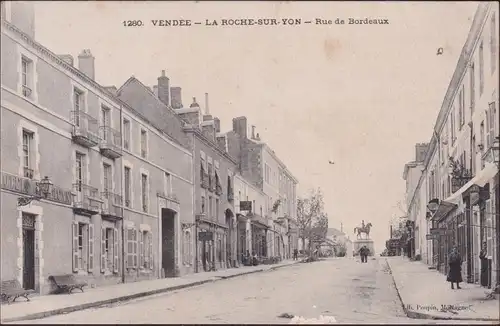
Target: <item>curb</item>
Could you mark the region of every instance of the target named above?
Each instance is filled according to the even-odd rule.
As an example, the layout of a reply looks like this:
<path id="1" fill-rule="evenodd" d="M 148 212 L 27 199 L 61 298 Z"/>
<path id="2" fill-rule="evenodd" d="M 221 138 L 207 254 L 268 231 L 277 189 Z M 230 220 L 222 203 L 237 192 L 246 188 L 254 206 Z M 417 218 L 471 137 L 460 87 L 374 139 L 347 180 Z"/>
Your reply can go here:
<path id="1" fill-rule="evenodd" d="M 408 310 L 405 305 L 402 299 L 393 274 L 391 267 L 386 257 L 385 260 L 391 275 L 393 282 L 395 288 L 402 307 L 404 311 L 408 318 L 415 319 L 439 320 L 446 320 L 469 321 L 498 321 L 498 319 L 492 318 L 479 318 L 457 317 L 451 317 L 437 316 L 430 314 L 412 311 Z"/>
<path id="2" fill-rule="evenodd" d="M 237 277 L 241 276 L 265 271 L 265 269 L 259 269 L 233 275 L 216 277 L 205 280 L 164 288 L 162 288 L 144 292 L 136 293 L 130 295 L 82 304 L 53 310 L 30 314 L 24 316 L 2 319 L 0 323 L 7 323 L 11 322 L 24 321 L 47 318 L 47 317 L 69 313 L 88 309 L 119 302 L 124 302 L 148 296 L 156 295 L 157 294 L 170 292 L 186 288 L 193 287 L 204 284 Z M 268 269 L 269 270 L 273 270 L 294 265 L 294 264 L 283 265 Z"/>

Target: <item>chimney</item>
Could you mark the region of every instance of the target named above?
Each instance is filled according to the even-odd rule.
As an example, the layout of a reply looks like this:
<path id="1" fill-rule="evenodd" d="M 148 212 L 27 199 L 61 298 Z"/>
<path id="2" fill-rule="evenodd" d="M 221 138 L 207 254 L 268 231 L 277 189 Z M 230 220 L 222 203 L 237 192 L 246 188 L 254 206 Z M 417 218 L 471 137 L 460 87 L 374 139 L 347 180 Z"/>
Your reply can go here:
<path id="1" fill-rule="evenodd" d="M 79 65 L 78 69 L 86 75 L 93 80 L 95 79 L 95 59 L 93 55 L 91 53 L 90 49 L 84 49 L 78 56 L 78 61 Z"/>
<path id="2" fill-rule="evenodd" d="M 170 92 L 169 79 L 166 75 L 166 74 L 165 70 L 162 70 L 162 73 L 160 77 L 158 77 L 158 97 L 165 105 L 170 106 Z"/>
<path id="3" fill-rule="evenodd" d="M 233 131 L 243 138 L 246 139 L 248 138 L 247 125 L 247 118 L 243 116 L 242 117 L 238 117 L 233 119 Z"/>
<path id="4" fill-rule="evenodd" d="M 214 120 L 214 124 L 215 130 L 216 133 L 220 133 L 220 118 L 219 120 L 216 116 L 213 120 Z"/>
<path id="5" fill-rule="evenodd" d="M 1 1 L 2 8 L 2 18 L 5 19 L 14 25 L 24 33 L 28 35 L 31 39 L 35 39 L 35 10 L 33 2 L 29 1 Z"/>
<path id="6" fill-rule="evenodd" d="M 72 55 L 66 54 L 62 54 L 64 55 L 58 55 L 59 58 L 68 64 L 72 66 L 74 66 L 74 59 Z"/>
<path id="7" fill-rule="evenodd" d="M 255 132 L 256 126 L 252 125 L 251 129 L 252 127 L 251 139 L 256 139 L 255 136 Z"/>
<path id="8" fill-rule="evenodd" d="M 260 139 L 261 141 L 260 136 L 258 132 L 256 135 L 255 141 L 256 140 L 260 141 Z"/>
<path id="9" fill-rule="evenodd" d="M 206 115 L 210 115 L 209 107 L 208 98 L 208 93 L 205 93 L 205 113 Z"/>
<path id="10" fill-rule="evenodd" d="M 179 109 L 183 108 L 182 102 L 181 87 L 172 87 L 170 88 L 171 100 L 171 104 L 173 109 Z"/>

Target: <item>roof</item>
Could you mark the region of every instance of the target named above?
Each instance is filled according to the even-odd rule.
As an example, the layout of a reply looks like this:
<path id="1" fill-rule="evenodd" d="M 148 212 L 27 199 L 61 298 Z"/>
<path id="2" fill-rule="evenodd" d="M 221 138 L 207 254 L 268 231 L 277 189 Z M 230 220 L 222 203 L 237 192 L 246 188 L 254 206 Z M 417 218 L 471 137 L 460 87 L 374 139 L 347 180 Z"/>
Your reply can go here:
<path id="1" fill-rule="evenodd" d="M 148 119 L 152 125 L 166 133 L 171 139 L 184 147 L 189 149 L 190 145 L 188 137 L 184 132 L 183 127 L 184 123 L 182 119 L 177 115 L 175 111 L 160 101 L 150 89 L 136 78 L 132 76 L 118 89 L 117 94 L 118 97 L 138 111 Z"/>

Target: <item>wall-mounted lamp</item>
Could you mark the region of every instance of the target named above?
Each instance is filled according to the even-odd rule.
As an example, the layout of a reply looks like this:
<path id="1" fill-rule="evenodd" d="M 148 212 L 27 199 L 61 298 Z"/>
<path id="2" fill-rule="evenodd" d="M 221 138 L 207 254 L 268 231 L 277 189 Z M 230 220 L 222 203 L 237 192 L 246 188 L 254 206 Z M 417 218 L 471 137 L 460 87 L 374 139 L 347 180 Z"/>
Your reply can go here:
<path id="1" fill-rule="evenodd" d="M 432 215 L 436 212 L 439 206 L 439 199 L 433 199 L 427 204 L 427 208 Z"/>
<path id="2" fill-rule="evenodd" d="M 28 205 L 34 200 L 39 200 L 43 198 L 47 198 L 50 193 L 52 192 L 52 188 L 53 184 L 50 179 L 46 175 L 41 181 L 37 183 L 37 189 L 41 195 L 41 196 L 37 194 L 30 196 L 20 197 L 19 196 L 17 205 L 20 207 Z"/>

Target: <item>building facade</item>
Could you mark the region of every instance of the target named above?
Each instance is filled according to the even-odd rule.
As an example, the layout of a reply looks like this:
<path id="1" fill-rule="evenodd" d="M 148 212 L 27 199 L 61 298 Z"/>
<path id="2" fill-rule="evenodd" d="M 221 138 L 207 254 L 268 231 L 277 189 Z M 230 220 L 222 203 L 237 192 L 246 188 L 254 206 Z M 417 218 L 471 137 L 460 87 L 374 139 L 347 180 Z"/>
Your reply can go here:
<path id="1" fill-rule="evenodd" d="M 272 256 L 284 258 L 291 257 L 293 247 L 297 248 L 297 245 L 292 243 L 293 236 L 289 229 L 297 223 L 288 223 L 286 219 L 296 220 L 296 188 L 298 181 L 290 172 L 285 165 L 268 145 L 260 139 L 259 134 L 255 134 L 254 126 L 249 136 L 246 117 L 238 117 L 233 119 L 233 130 L 226 134 L 228 141 L 228 149 L 232 156 L 237 158 L 240 174 L 247 180 L 265 194 L 265 201 L 260 213 L 261 221 L 255 224 L 254 237 L 265 239 L 266 245 L 259 248 L 268 248 L 260 250 L 260 255 L 268 257 Z"/>
<path id="2" fill-rule="evenodd" d="M 488 3 L 481 3 L 477 10 L 468 36 L 446 94 L 434 128 L 433 134 L 424 163 L 425 171 L 422 176 L 421 185 L 427 183 L 428 212 L 419 214 L 420 218 L 427 216 L 431 221 L 428 237 L 432 242 L 433 263 L 441 272 L 446 273 L 448 268 L 447 256 L 451 248 L 456 245 L 463 259 L 463 270 L 468 283 L 478 283 L 480 278 L 480 264 L 479 253 L 483 245 L 487 247 L 488 274 L 488 286 L 498 283 L 500 264 L 498 245 L 498 214 L 499 197 L 498 164 L 499 113 L 498 104 L 498 4 Z"/>
<path id="3" fill-rule="evenodd" d="M 52 291 L 49 275 L 73 274 L 86 275 L 90 284 L 111 284 L 185 273 L 189 270 L 179 267 L 180 253 L 180 237 L 169 236 L 168 255 L 161 254 L 160 217 L 165 209 L 192 216 L 192 153 L 156 128 L 134 109 L 114 96 L 113 92 L 94 81 L 94 58 L 87 49 L 78 56 L 78 69 L 73 66 L 75 60 L 69 55 L 56 55 L 35 41 L 29 29 L 35 24 L 24 21 L 34 21 L 33 11 L 16 9 L 8 13 L 13 22 L 23 21 L 21 25 L 30 27 L 22 30 L 8 21 L 2 21 L 2 94 L 1 98 L 2 132 L 2 190 L 1 223 L 6 236 L 2 238 L 2 278 L 19 280 L 23 286 L 43 294 Z M 42 198 L 30 201 L 27 197 L 40 196 L 38 182 L 46 175 L 54 185 L 51 192 Z M 171 228 L 179 233 L 180 225 L 174 223 Z M 177 199 L 168 196 L 175 191 Z M 179 198 L 188 198 L 183 203 Z"/>

